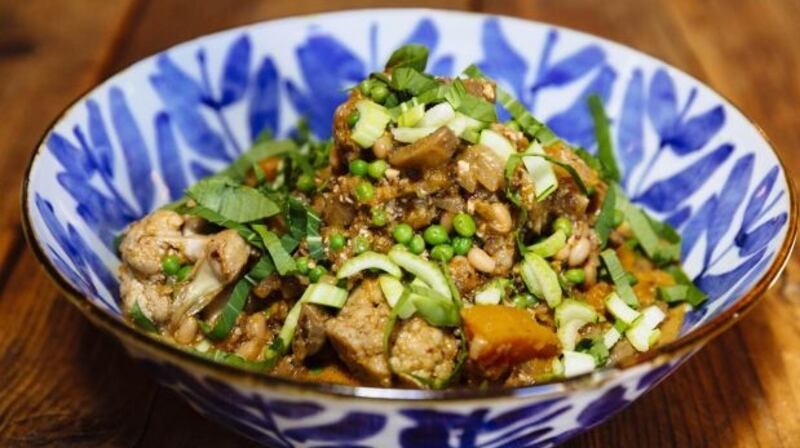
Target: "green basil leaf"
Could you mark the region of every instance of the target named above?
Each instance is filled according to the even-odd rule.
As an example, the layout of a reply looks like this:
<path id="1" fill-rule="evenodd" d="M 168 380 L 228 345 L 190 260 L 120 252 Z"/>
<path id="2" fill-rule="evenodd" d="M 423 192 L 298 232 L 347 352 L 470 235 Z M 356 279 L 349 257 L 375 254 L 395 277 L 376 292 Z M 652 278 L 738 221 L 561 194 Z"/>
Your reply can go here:
<path id="1" fill-rule="evenodd" d="M 615 286 L 616 292 L 623 301 L 630 306 L 639 308 L 639 301 L 630 285 L 628 274 L 624 269 L 618 257 L 613 249 L 606 249 L 601 253 L 601 257 L 610 275 Z"/>
<path id="2" fill-rule="evenodd" d="M 243 153 L 230 165 L 225 169 L 213 177 L 227 177 L 240 182 L 244 180 L 247 172 L 254 164 L 269 157 L 279 156 L 296 151 L 297 147 L 293 141 L 289 140 L 283 140 L 273 141 L 261 136 L 250 149 Z"/>
<path id="3" fill-rule="evenodd" d="M 236 183 L 233 179 L 221 176 L 202 180 L 190 188 L 187 192 L 188 196 L 201 205 L 218 213 L 227 219 L 241 223 L 246 223 L 274 215 L 280 212 L 278 205 L 258 190 Z"/>
<path id="4" fill-rule="evenodd" d="M 600 97 L 596 95 L 591 95 L 588 99 L 589 107 L 593 118 L 596 138 L 598 146 L 597 157 L 601 166 L 601 175 L 605 180 L 617 182 L 620 180 L 620 173 L 613 147 L 609 127 L 609 122 L 604 109 L 603 103 Z"/>
<path id="5" fill-rule="evenodd" d="M 485 123 L 491 123 L 497 121 L 496 106 L 483 98 L 468 94 L 463 94 L 460 99 L 460 104 L 457 109 L 457 110 L 465 115 Z"/>
<path id="6" fill-rule="evenodd" d="M 393 52 L 385 66 L 385 71 L 395 71 L 400 68 L 411 68 L 422 73 L 427 65 L 428 53 L 428 49 L 425 45 L 411 44 L 406 44 Z"/>
<path id="7" fill-rule="evenodd" d="M 129 315 L 134 324 L 141 329 L 148 332 L 152 332 L 157 333 L 158 329 L 156 325 L 147 317 L 141 309 L 139 305 L 138 301 L 135 301 L 130 311 Z"/>
<path id="8" fill-rule="evenodd" d="M 271 256 L 277 270 L 282 277 L 288 273 L 295 271 L 296 267 L 295 261 L 289 253 L 284 248 L 279 237 L 274 233 L 270 231 L 263 225 L 255 223 L 252 227 L 262 239 L 264 246 Z"/>
<path id="9" fill-rule="evenodd" d="M 616 202 L 616 188 L 608 188 L 601 210 L 595 225 L 595 231 L 597 234 L 600 241 L 600 245 L 601 249 L 606 247 L 609 234 L 613 226 Z"/>
<path id="10" fill-rule="evenodd" d="M 391 87 L 399 91 L 407 92 L 414 97 L 422 93 L 439 87 L 439 83 L 431 76 L 421 73 L 413 68 L 403 67 L 395 70 L 392 75 L 392 80 Z"/>
<path id="11" fill-rule="evenodd" d="M 264 248 L 260 238 L 254 231 L 244 225 L 229 219 L 223 216 L 217 212 L 206 207 L 199 205 L 192 207 L 186 207 L 185 205 L 175 210 L 179 213 L 199 217 L 209 222 L 222 227 L 236 230 L 248 243 L 260 249 Z"/>

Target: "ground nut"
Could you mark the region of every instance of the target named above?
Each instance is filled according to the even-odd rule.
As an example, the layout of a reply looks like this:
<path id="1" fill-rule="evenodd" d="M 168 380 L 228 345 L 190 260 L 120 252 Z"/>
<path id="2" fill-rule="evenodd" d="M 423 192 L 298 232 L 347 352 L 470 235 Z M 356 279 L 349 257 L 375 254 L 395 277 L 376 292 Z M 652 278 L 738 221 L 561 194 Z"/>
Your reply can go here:
<path id="1" fill-rule="evenodd" d="M 573 267 L 577 266 L 582 265 L 589 255 L 591 247 L 590 241 L 586 238 L 581 238 L 572 248 L 569 255 L 568 264 Z"/>
<path id="2" fill-rule="evenodd" d="M 490 225 L 496 232 L 503 234 L 510 232 L 513 228 L 513 222 L 509 210 L 504 204 L 498 203 L 494 203 L 491 207 L 492 209 L 493 219 Z"/>
<path id="3" fill-rule="evenodd" d="M 258 356 L 263 344 L 262 342 L 256 339 L 250 339 L 239 346 L 236 351 L 236 354 L 247 360 L 255 360 Z"/>
<path id="4" fill-rule="evenodd" d="M 584 268 L 585 276 L 584 286 L 591 287 L 596 283 L 597 279 L 597 270 L 599 263 L 597 255 L 593 255 L 589 260 Z"/>
<path id="5" fill-rule="evenodd" d="M 198 326 L 196 319 L 192 317 L 188 317 L 183 320 L 174 335 L 174 340 L 180 344 L 189 344 L 193 342 L 195 338 L 197 332 Z"/>
<path id="6" fill-rule="evenodd" d="M 246 327 L 246 333 L 249 338 L 257 339 L 261 340 L 265 339 L 267 335 L 266 323 L 266 316 L 262 313 L 256 313 L 248 317 Z"/>
<path id="7" fill-rule="evenodd" d="M 387 133 L 382 136 L 378 138 L 375 142 L 373 146 L 373 152 L 376 158 L 381 159 L 385 159 L 393 147 L 393 143 L 392 138 L 390 134 Z"/>
<path id="8" fill-rule="evenodd" d="M 474 246 L 468 253 L 467 258 L 469 262 L 476 270 L 487 273 L 492 273 L 496 266 L 496 261 L 483 250 Z"/>

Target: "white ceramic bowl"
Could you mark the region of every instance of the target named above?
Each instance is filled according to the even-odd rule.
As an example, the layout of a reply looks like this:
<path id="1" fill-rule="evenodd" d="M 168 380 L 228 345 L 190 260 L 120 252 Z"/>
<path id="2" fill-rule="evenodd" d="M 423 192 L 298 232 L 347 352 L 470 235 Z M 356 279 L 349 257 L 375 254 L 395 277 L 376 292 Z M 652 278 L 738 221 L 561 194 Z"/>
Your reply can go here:
<path id="1" fill-rule="evenodd" d="M 31 161 L 25 181 L 23 203 L 26 234 L 43 265 L 65 293 L 91 320 L 117 337 L 164 384 L 178 391 L 201 413 L 269 446 L 535 446 L 556 444 L 608 418 L 656 384 L 753 305 L 782 269 L 796 235 L 797 213 L 792 187 L 779 159 L 759 129 L 726 100 L 696 80 L 652 57 L 597 37 L 540 23 L 501 17 L 427 10 L 361 10 L 269 21 L 198 38 L 141 61 L 107 80 L 71 105 L 47 133 Z M 683 259 L 687 270 L 711 297 L 701 309 L 689 314 L 678 340 L 652 351 L 647 359 L 633 366 L 609 368 L 565 382 L 505 390 L 427 391 L 302 384 L 212 363 L 155 340 L 126 324 L 120 313 L 113 238 L 127 224 L 181 194 L 185 186 L 224 166 L 265 127 L 286 136 L 301 115 L 309 118 L 312 129 L 321 136 L 329 136 L 333 109 L 345 98 L 344 89 L 379 67 L 392 49 L 409 40 L 430 46 L 432 71 L 450 75 L 474 61 L 524 101 L 560 135 L 591 150 L 595 144 L 584 96 L 598 92 L 609 111 L 627 193 L 639 204 L 676 226 L 684 238 Z"/>

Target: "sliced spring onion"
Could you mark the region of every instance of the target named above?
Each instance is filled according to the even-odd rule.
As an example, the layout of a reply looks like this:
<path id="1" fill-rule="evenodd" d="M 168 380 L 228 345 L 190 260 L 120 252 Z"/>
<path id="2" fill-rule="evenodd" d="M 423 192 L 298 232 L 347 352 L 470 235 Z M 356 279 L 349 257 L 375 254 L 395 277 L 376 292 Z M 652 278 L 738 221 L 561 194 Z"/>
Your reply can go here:
<path id="1" fill-rule="evenodd" d="M 454 134 L 461 138 L 469 141 L 473 143 L 477 143 L 478 132 L 485 127 L 485 124 L 479 121 L 458 112 L 455 115 L 455 116 L 446 126 L 452 130 Z"/>
<path id="2" fill-rule="evenodd" d="M 612 326 L 604 333 L 603 338 L 603 343 L 609 350 L 612 349 L 621 338 L 622 334 L 617 328 Z"/>
<path id="3" fill-rule="evenodd" d="M 598 147 L 597 156 L 601 166 L 601 173 L 604 179 L 617 182 L 620 180 L 620 174 L 611 140 L 609 128 L 609 122 L 605 112 L 602 99 L 596 95 L 591 95 L 588 99 L 588 103 L 593 119 Z"/>
<path id="4" fill-rule="evenodd" d="M 412 284 L 408 287 L 411 292 L 411 298 L 416 309 L 419 315 L 432 325 L 437 326 L 457 326 L 461 323 L 458 308 L 451 299 L 430 288 Z"/>
<path id="5" fill-rule="evenodd" d="M 563 351 L 563 361 L 564 376 L 568 378 L 588 373 L 595 369 L 595 358 L 589 354 L 568 350 Z"/>
<path id="6" fill-rule="evenodd" d="M 440 294 L 452 300 L 452 296 L 445 277 L 437 266 L 433 263 L 404 249 L 395 247 L 387 254 L 392 262 L 424 281 L 428 286 Z"/>
<path id="7" fill-rule="evenodd" d="M 608 238 L 610 232 L 614 226 L 614 216 L 616 208 L 616 194 L 617 188 L 612 187 L 607 190 L 607 191 L 594 229 L 600 241 L 600 247 L 605 248 Z"/>
<path id="8" fill-rule="evenodd" d="M 601 252 L 601 257 L 609 273 L 616 288 L 616 292 L 623 301 L 628 305 L 634 307 L 639 307 L 639 302 L 633 290 L 630 285 L 627 274 L 613 249 L 607 249 Z"/>
<path id="9" fill-rule="evenodd" d="M 591 355 L 594 358 L 596 366 L 604 366 L 607 362 L 609 358 L 609 348 L 606 346 L 602 337 L 596 337 L 594 338 L 585 338 L 578 342 L 575 350 L 584 353 Z"/>
<path id="10" fill-rule="evenodd" d="M 657 340 L 660 335 L 660 331 L 655 328 L 665 319 L 666 315 L 657 306 L 653 305 L 643 309 L 640 317 L 625 331 L 625 335 L 628 340 L 635 349 L 641 352 L 647 351 Z"/>
<path id="11" fill-rule="evenodd" d="M 561 303 L 562 293 L 557 274 L 554 271 L 544 258 L 533 253 L 526 253 L 520 267 L 520 272 L 524 282 L 532 294 L 545 299 L 548 305 L 552 308 L 556 307 Z"/>
<path id="12" fill-rule="evenodd" d="M 391 116 L 386 108 L 371 101 L 367 100 L 359 100 L 355 106 L 359 113 L 359 119 L 353 129 L 351 137 L 357 144 L 363 148 L 370 148 L 375 142 L 384 132 L 387 126 L 391 120 Z"/>
<path id="13" fill-rule="evenodd" d="M 400 318 L 405 319 L 409 318 L 415 311 L 415 309 L 412 302 L 408 300 L 405 301 L 401 308 L 399 305 L 399 301 L 405 291 L 405 288 L 401 281 L 390 275 L 382 274 L 378 279 L 380 287 L 388 303 L 393 310 L 398 307 L 397 314 Z"/>
<path id="14" fill-rule="evenodd" d="M 508 290 L 511 285 L 511 281 L 508 279 L 496 278 L 486 284 L 475 293 L 474 299 L 476 304 L 481 305 L 497 305 L 506 298 L 508 294 Z"/>
<path id="15" fill-rule="evenodd" d="M 434 106 L 425 113 L 423 118 L 415 126 L 422 128 L 431 127 L 438 128 L 446 124 L 455 118 L 455 111 L 449 103 L 444 102 Z"/>
<path id="16" fill-rule="evenodd" d="M 425 105 L 417 102 L 415 98 L 399 105 L 400 113 L 397 119 L 398 126 L 403 127 L 414 127 L 425 115 Z"/>
<path id="17" fill-rule="evenodd" d="M 503 162 L 505 164 L 513 154 L 516 154 L 516 150 L 507 139 L 495 131 L 489 129 L 485 129 L 480 132 L 479 143 L 487 147 L 499 157 Z"/>
<path id="18" fill-rule="evenodd" d="M 523 157 L 523 162 L 534 184 L 536 200 L 541 201 L 558 188 L 558 181 L 553 170 L 552 165 L 547 159 L 540 157 Z M 525 154 L 536 155 L 545 155 L 544 150 L 539 142 L 534 141 L 525 152 Z"/>
<path id="19" fill-rule="evenodd" d="M 157 326 L 147 316 L 142 310 L 139 305 L 138 301 L 135 301 L 129 313 L 131 319 L 135 325 L 145 331 L 150 332 L 158 332 Z"/>
<path id="20" fill-rule="evenodd" d="M 579 330 L 587 324 L 596 322 L 600 319 L 598 314 L 589 304 L 572 299 L 565 299 L 555 310 L 555 317 L 557 329 L 557 335 L 562 345 L 565 350 L 571 350 L 575 348 L 577 342 Z"/>
<path id="21" fill-rule="evenodd" d="M 399 127 L 391 129 L 391 132 L 395 140 L 404 143 L 412 143 L 435 132 L 438 128 L 430 127 L 425 128 L 409 127 Z"/>
<path id="22" fill-rule="evenodd" d="M 371 269 L 376 269 L 381 270 L 393 276 L 398 278 L 402 276 L 402 272 L 398 266 L 386 255 L 370 251 L 368 251 L 350 259 L 343 264 L 337 273 L 337 279 L 347 278 L 366 270 Z"/>
<path id="23" fill-rule="evenodd" d="M 527 250 L 528 250 L 542 257 L 547 258 L 552 257 L 566 245 L 566 234 L 561 230 L 557 230 L 547 238 L 528 247 Z"/>
<path id="24" fill-rule="evenodd" d="M 266 349 L 265 363 L 271 367 L 287 352 L 293 339 L 302 309 L 303 303 L 310 303 L 337 308 L 343 307 L 347 299 L 347 290 L 323 283 L 313 283 L 307 288 L 301 297 L 290 310 L 285 319 L 279 335 L 270 347 Z"/>
<path id="25" fill-rule="evenodd" d="M 640 312 L 636 311 L 625 303 L 615 291 L 607 297 L 605 302 L 607 310 L 617 319 L 627 325 L 629 325 L 640 316 Z"/>
<path id="26" fill-rule="evenodd" d="M 294 271 L 296 267 L 295 261 L 282 245 L 281 241 L 276 234 L 270 231 L 263 224 L 254 224 L 252 227 L 262 239 L 264 246 L 271 256 L 276 268 L 278 272 L 282 276 Z"/>

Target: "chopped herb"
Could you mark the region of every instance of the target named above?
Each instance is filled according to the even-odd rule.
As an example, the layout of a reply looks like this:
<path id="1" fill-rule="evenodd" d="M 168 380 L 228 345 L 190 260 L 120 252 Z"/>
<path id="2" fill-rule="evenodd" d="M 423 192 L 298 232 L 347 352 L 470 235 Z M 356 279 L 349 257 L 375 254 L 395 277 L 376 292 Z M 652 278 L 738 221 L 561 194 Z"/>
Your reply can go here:
<path id="1" fill-rule="evenodd" d="M 601 168 L 600 173 L 605 180 L 617 182 L 620 180 L 620 173 L 611 141 L 608 119 L 605 112 L 602 100 L 598 95 L 591 95 L 588 99 L 589 107 L 593 118 L 596 138 L 598 146 L 597 157 L 600 163 Z"/>
<path id="2" fill-rule="evenodd" d="M 614 225 L 616 209 L 616 190 L 618 189 L 612 187 L 607 190 L 595 227 L 595 231 L 600 241 L 600 245 L 601 249 L 606 247 L 609 234 Z"/>
<path id="3" fill-rule="evenodd" d="M 241 223 L 246 223 L 274 215 L 280 212 L 278 205 L 258 190 L 239 184 L 234 179 L 223 177 L 213 177 L 198 182 L 187 191 L 188 195 L 199 204 L 216 212 L 227 219 Z"/>
<path id="4" fill-rule="evenodd" d="M 393 52 L 385 66 L 386 71 L 393 71 L 393 75 L 399 68 L 410 68 L 420 72 L 424 71 L 427 65 L 428 54 L 428 50 L 426 46 L 415 44 L 406 44 Z"/>
<path id="5" fill-rule="evenodd" d="M 145 331 L 150 332 L 158 332 L 158 328 L 144 313 L 141 309 L 139 305 L 138 301 L 135 301 L 131 309 L 129 314 L 131 319 L 135 325 Z"/>
<path id="6" fill-rule="evenodd" d="M 264 225 L 258 224 L 252 226 L 261 238 L 266 249 L 272 258 L 279 275 L 285 275 L 296 270 L 296 266 L 295 261 L 290 254 L 286 251 L 277 235 L 267 229 Z"/>
<path id="7" fill-rule="evenodd" d="M 616 288 L 616 291 L 620 298 L 628 305 L 634 307 L 639 307 L 639 302 L 630 284 L 627 274 L 613 249 L 606 249 L 601 253 L 601 257 Z"/>

